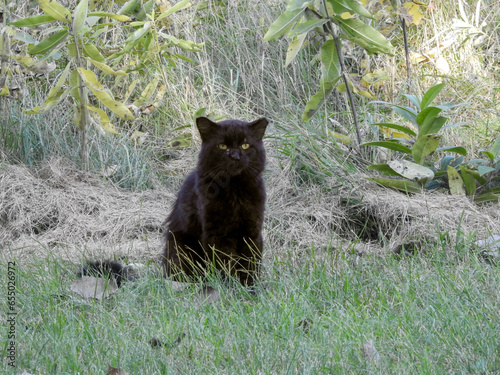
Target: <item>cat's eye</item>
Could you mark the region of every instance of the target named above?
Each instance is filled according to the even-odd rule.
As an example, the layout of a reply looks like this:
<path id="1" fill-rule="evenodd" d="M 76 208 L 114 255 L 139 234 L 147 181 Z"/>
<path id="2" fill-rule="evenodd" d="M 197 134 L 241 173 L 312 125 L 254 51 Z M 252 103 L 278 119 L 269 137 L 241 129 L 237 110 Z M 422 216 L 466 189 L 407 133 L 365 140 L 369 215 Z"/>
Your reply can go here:
<path id="1" fill-rule="evenodd" d="M 227 145 L 223 144 L 220 144 L 218 145 L 219 149 L 224 150 L 228 149 L 227 148 Z"/>
<path id="2" fill-rule="evenodd" d="M 248 143 L 245 143 L 241 145 L 241 148 L 244 150 L 248 149 L 250 146 Z"/>

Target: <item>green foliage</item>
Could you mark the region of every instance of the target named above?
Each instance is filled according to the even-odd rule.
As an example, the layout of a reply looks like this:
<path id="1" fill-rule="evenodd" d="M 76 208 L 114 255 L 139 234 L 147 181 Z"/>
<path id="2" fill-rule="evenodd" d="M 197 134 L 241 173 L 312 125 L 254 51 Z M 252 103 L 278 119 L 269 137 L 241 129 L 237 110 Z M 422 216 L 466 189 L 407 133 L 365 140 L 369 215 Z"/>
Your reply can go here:
<path id="1" fill-rule="evenodd" d="M 13 22 L 11 26 L 35 28 L 41 24 L 49 24 L 56 32 L 39 42 L 28 46 L 29 57 L 10 56 L 26 67 L 34 65 L 34 60 L 29 56 L 38 56 L 39 60 L 58 61 L 60 67 L 64 69 L 42 105 L 24 112 L 28 114 L 36 114 L 46 111 L 59 103 L 69 95 L 75 104 L 74 122 L 82 134 L 82 161 L 88 158 L 86 147 L 86 132 L 91 123 L 110 133 L 118 133 L 104 107 L 122 120 L 134 120 L 134 116 L 125 103 L 116 100 L 115 96 L 105 83 L 110 81 L 109 76 L 117 77 L 126 76 L 147 66 L 157 70 L 152 75 L 151 81 L 156 83 L 142 100 L 150 100 L 159 83 L 158 76 L 162 76 L 165 82 L 167 76 L 162 59 L 173 61 L 179 58 L 190 60 L 184 56 L 172 53 L 171 48 L 175 46 L 190 52 L 197 52 L 201 50 L 202 45 L 190 41 L 178 39 L 161 31 L 161 27 L 169 15 L 187 6 L 189 1 L 183 0 L 156 15 L 153 0 L 140 7 L 140 0 L 131 0 L 125 3 L 117 13 L 102 11 L 91 11 L 88 0 L 81 0 L 72 11 L 54 0 L 39 0 L 40 6 L 45 14 L 26 18 Z M 108 38 L 106 33 L 115 28 L 119 28 L 130 31 L 124 45 L 115 40 L 113 46 L 110 40 L 101 41 Z M 153 105 L 157 107 L 162 98 L 164 91 L 160 86 Z M 87 93 L 91 93 L 98 106 L 90 104 Z M 115 89 L 119 88 L 119 79 L 115 78 Z M 129 88 L 131 92 L 136 84 L 135 80 Z"/>
<path id="2" fill-rule="evenodd" d="M 311 33 L 322 36 L 324 41 L 320 46 L 319 59 L 321 66 L 321 76 L 317 92 L 311 97 L 306 106 L 302 116 L 302 121 L 309 121 L 328 97 L 331 92 L 337 87 L 340 79 L 344 77 L 344 85 L 348 85 L 349 76 L 342 71 L 341 39 L 346 39 L 365 49 L 368 54 L 377 53 L 383 53 L 392 54 L 393 47 L 381 33 L 358 18 L 344 18 L 342 14 L 348 11 L 352 16 L 372 18 L 370 14 L 357 0 L 324 0 L 318 1 L 290 0 L 285 12 L 272 23 L 264 37 L 264 41 L 276 40 L 287 34 L 289 41 L 289 46 L 286 59 L 286 65 L 290 64 L 307 44 L 305 43 L 307 35 Z"/>
<path id="3" fill-rule="evenodd" d="M 444 126 L 448 118 L 441 116 L 442 111 L 448 109 L 456 107 L 461 104 L 432 105 L 432 103 L 444 87 L 444 83 L 431 86 L 421 99 L 413 95 L 405 95 L 412 103 L 415 108 L 404 106 L 391 106 L 393 110 L 415 127 L 416 131 L 400 124 L 384 123 L 373 124 L 380 128 L 393 130 L 397 137 L 382 141 L 365 142 L 363 146 L 375 146 L 402 153 L 413 160 L 393 160 L 385 164 L 373 164 L 367 168 L 390 176 L 394 176 L 405 179 L 370 179 L 384 186 L 407 192 L 417 192 L 424 188 L 431 190 L 446 187 L 451 194 L 474 196 L 478 190 L 478 186 L 489 184 L 479 195 L 474 198 L 477 202 L 498 201 L 498 193 L 500 193 L 500 180 L 497 176 L 490 181 L 483 176 L 500 169 L 500 135 L 490 151 L 481 151 L 488 159 L 475 159 L 463 164 L 464 156 L 468 155 L 465 147 L 457 146 L 439 147 L 442 136 L 438 133 L 441 129 L 453 126 Z M 446 156 L 439 162 L 439 168 L 434 167 L 435 161 L 430 158 L 437 152 L 451 152 L 461 155 L 460 157 Z M 408 181 L 412 181 L 412 185 L 408 187 Z M 374 102 L 377 103 L 390 104 L 385 102 Z"/>

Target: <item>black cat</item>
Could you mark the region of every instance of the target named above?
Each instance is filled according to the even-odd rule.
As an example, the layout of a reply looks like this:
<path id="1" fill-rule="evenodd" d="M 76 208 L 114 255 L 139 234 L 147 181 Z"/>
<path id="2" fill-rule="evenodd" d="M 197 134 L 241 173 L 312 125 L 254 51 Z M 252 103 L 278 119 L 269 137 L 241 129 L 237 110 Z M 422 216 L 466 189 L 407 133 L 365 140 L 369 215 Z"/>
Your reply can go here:
<path id="1" fill-rule="evenodd" d="M 243 285 L 250 286 L 254 284 L 258 271 L 263 249 L 263 244 L 261 232 L 264 217 L 265 199 L 265 190 L 262 174 L 265 164 L 265 151 L 262 140 L 268 123 L 267 119 L 263 118 L 249 123 L 237 120 L 214 122 L 204 117 L 199 117 L 196 122 L 202 141 L 197 167 L 186 179 L 180 190 L 172 211 L 166 221 L 166 244 L 164 250 L 164 265 L 167 275 L 179 280 L 201 276 L 216 269 L 224 275 L 236 276 Z"/>

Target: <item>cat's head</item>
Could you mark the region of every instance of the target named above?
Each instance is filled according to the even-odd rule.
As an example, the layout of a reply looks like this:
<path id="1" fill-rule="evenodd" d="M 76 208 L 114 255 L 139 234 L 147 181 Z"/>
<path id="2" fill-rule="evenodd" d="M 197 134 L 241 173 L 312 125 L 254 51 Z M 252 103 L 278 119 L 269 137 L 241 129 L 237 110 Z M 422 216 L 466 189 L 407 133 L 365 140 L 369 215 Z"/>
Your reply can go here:
<path id="1" fill-rule="evenodd" d="M 200 168 L 204 169 L 203 172 L 213 175 L 220 173 L 224 173 L 233 176 L 239 175 L 245 173 L 252 175 L 257 175 L 263 171 L 265 164 L 265 152 L 262 140 L 268 123 L 268 119 L 262 118 L 252 122 L 247 122 L 236 120 L 227 120 L 219 122 L 214 122 L 207 118 L 203 117 L 196 118 L 196 123 L 202 139 L 202 149 L 200 153 L 199 164 Z"/>

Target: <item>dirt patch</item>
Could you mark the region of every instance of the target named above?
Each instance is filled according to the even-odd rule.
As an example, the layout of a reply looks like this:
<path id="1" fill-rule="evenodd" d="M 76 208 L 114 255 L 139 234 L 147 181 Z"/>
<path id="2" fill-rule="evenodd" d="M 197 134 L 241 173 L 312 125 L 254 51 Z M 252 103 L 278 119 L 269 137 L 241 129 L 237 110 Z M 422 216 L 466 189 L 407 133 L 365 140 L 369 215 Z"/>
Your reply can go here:
<path id="1" fill-rule="evenodd" d="M 78 171 L 74 166 L 60 159 L 54 159 L 37 169 L 31 169 L 21 165 L 0 165 L 0 247 L 13 257 L 21 261 L 54 255 L 61 259 L 76 262 L 97 258 L 118 259 L 122 258 L 142 262 L 159 258 L 162 245 L 161 227 L 174 201 L 177 187 L 139 192 L 132 192 L 117 188 L 107 181 L 94 175 Z M 478 207 L 465 197 L 436 194 L 417 194 L 409 196 L 377 186 L 367 181 L 357 185 L 356 189 L 328 190 L 328 186 L 306 186 L 297 184 L 293 175 L 279 167 L 277 162 L 270 160 L 267 175 L 268 204 L 264 229 L 266 260 L 290 251 L 298 254 L 311 248 L 338 248 L 339 240 L 343 247 L 356 242 L 369 251 L 385 251 L 395 244 L 411 240 L 432 239 L 449 232 L 453 238 L 459 230 L 467 236 L 476 232 L 479 239 L 500 233 L 500 205 Z"/>

